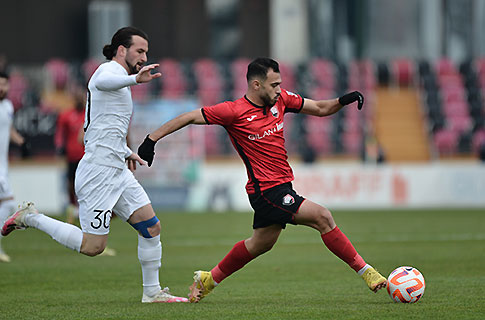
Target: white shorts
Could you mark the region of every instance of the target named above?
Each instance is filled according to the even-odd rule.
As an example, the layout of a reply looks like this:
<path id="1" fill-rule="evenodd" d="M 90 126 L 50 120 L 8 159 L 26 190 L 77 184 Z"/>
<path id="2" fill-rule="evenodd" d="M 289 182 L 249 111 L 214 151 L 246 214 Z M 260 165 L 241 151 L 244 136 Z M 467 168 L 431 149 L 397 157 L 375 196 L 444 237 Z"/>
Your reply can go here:
<path id="1" fill-rule="evenodd" d="M 13 194 L 11 190 L 8 182 L 7 177 L 6 177 L 0 175 L 0 200 L 2 200 L 13 197 Z"/>
<path id="2" fill-rule="evenodd" d="M 80 224 L 83 232 L 91 234 L 102 235 L 109 233 L 110 220 L 113 212 L 119 217 L 125 221 L 129 219 L 132 213 L 138 209 L 150 203 L 149 198 L 143 188 L 135 178 L 132 172 L 126 167 L 123 169 L 95 164 L 81 160 L 76 171 L 75 182 L 75 191 L 78 198 L 79 206 L 79 214 Z"/>

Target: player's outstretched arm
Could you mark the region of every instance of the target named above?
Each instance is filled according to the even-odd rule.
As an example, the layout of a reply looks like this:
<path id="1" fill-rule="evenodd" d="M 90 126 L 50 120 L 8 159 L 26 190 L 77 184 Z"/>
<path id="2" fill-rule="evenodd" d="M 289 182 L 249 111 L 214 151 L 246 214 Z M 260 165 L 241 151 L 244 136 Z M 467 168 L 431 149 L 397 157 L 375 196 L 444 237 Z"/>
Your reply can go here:
<path id="1" fill-rule="evenodd" d="M 141 83 L 145 83 L 150 81 L 161 76 L 161 73 L 151 73 L 152 70 L 159 66 L 158 64 L 152 64 L 143 67 L 137 74 L 129 75 L 123 75 L 117 74 L 107 71 L 102 72 L 94 81 L 94 85 L 98 90 L 105 91 L 111 91 L 120 89 L 129 86 L 135 85 Z"/>
<path id="2" fill-rule="evenodd" d="M 151 71 L 159 66 L 159 64 L 152 64 L 142 67 L 136 76 L 136 79 L 137 83 L 145 83 L 157 78 L 161 77 L 161 73 L 160 72 L 154 73 L 152 75 Z"/>
<path id="3" fill-rule="evenodd" d="M 138 154 L 143 160 L 147 161 L 149 167 L 151 165 L 155 154 L 154 149 L 156 142 L 166 136 L 176 131 L 177 131 L 190 124 L 207 124 L 202 114 L 201 109 L 197 109 L 189 112 L 184 113 L 162 125 L 162 126 L 153 132 L 147 135 L 145 139 L 138 149 Z"/>
<path id="4" fill-rule="evenodd" d="M 362 94 L 357 91 L 346 94 L 337 99 L 323 100 L 318 100 L 318 101 L 305 98 L 304 104 L 301 112 L 307 114 L 322 117 L 326 116 L 331 115 L 337 112 L 346 105 L 350 104 L 357 101 L 358 103 L 358 109 L 361 110 L 364 102 L 364 98 Z"/>

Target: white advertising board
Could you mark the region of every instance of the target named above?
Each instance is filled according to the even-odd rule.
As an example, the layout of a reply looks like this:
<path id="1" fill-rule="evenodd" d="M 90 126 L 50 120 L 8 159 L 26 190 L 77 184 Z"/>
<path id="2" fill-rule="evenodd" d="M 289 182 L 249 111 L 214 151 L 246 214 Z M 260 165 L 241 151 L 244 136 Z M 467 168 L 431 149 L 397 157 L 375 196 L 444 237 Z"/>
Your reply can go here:
<path id="1" fill-rule="evenodd" d="M 478 164 L 450 164 L 365 166 L 358 164 L 338 165 L 318 164 L 314 165 L 293 165 L 295 177 L 294 188 L 300 195 L 330 208 L 364 209 L 369 208 L 389 208 L 466 207 L 485 208 L 485 166 Z M 200 180 L 191 187 L 190 193 L 189 209 L 194 210 L 251 210 L 244 187 L 247 180 L 246 174 L 242 164 L 206 164 L 201 167 Z"/>

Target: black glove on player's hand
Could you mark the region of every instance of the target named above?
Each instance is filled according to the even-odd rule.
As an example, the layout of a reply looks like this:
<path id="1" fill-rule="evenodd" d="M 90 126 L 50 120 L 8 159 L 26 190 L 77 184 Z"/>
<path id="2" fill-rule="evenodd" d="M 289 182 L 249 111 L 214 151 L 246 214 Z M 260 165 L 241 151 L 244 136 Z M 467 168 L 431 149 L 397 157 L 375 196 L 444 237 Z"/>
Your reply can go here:
<path id="1" fill-rule="evenodd" d="M 138 154 L 143 160 L 147 161 L 149 167 L 150 167 L 153 161 L 154 155 L 155 154 L 154 149 L 156 142 L 150 139 L 148 134 L 143 142 L 138 148 Z"/>
<path id="2" fill-rule="evenodd" d="M 364 102 L 364 97 L 361 93 L 357 91 L 352 91 L 354 92 L 348 93 L 338 99 L 339 103 L 344 106 L 352 103 L 356 101 L 358 101 L 358 110 L 361 110 Z"/>

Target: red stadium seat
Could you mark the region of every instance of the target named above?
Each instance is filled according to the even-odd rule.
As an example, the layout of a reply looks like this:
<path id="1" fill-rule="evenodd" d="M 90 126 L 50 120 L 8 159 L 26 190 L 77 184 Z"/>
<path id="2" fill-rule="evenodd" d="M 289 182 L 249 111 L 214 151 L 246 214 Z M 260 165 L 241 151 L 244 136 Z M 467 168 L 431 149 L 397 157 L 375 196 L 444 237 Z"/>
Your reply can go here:
<path id="1" fill-rule="evenodd" d="M 130 87 L 133 101 L 141 103 L 145 103 L 148 102 L 151 97 L 150 91 L 151 89 L 151 83 L 143 83 L 141 84 L 135 85 Z"/>
<path id="2" fill-rule="evenodd" d="M 485 57 L 483 57 L 475 60 L 475 67 L 478 75 L 481 76 L 485 76 Z"/>
<path id="3" fill-rule="evenodd" d="M 363 130 L 362 129 L 362 118 L 360 117 L 350 116 L 346 116 L 344 119 L 344 131 L 347 132 L 355 134 L 361 134 Z"/>
<path id="4" fill-rule="evenodd" d="M 461 133 L 466 132 L 470 130 L 472 126 L 472 121 L 469 115 L 465 114 L 466 115 L 456 115 L 452 117 L 447 118 L 447 120 L 449 124 L 451 130 L 454 131 Z"/>
<path id="5" fill-rule="evenodd" d="M 332 151 L 332 147 L 330 139 L 332 127 L 332 122 L 331 118 L 327 117 L 322 117 L 322 118 L 310 116 L 305 118 L 305 126 L 307 131 L 306 138 L 308 144 L 319 154 L 328 154 Z"/>
<path id="6" fill-rule="evenodd" d="M 454 85 L 441 90 L 441 94 L 443 98 L 443 102 L 446 103 L 456 103 L 458 102 L 463 103 L 466 101 L 466 97 L 465 88 L 461 85 Z"/>
<path id="7" fill-rule="evenodd" d="M 446 117 L 465 116 L 469 116 L 469 112 L 467 103 L 463 101 L 459 102 L 451 102 L 443 103 L 442 108 L 442 110 Z"/>
<path id="8" fill-rule="evenodd" d="M 309 93 L 309 97 L 314 100 L 323 100 L 335 98 L 335 94 L 334 91 L 327 88 L 321 87 L 315 87 L 311 89 Z"/>
<path id="9" fill-rule="evenodd" d="M 212 105 L 221 102 L 223 91 L 224 86 L 222 77 L 219 66 L 214 60 L 210 59 L 200 59 L 193 63 L 193 69 L 196 79 L 198 87 L 197 95 L 203 105 Z"/>
<path id="10" fill-rule="evenodd" d="M 25 78 L 21 73 L 17 71 L 13 71 L 9 77 L 9 89 L 7 98 L 11 101 L 14 107 L 14 110 L 17 110 L 23 106 L 23 98 L 28 86 L 27 80 Z"/>
<path id="11" fill-rule="evenodd" d="M 443 129 L 436 132 L 433 137 L 434 144 L 440 154 L 444 155 L 448 155 L 456 153 L 456 148 L 458 140 L 458 132 L 448 129 Z"/>
<path id="12" fill-rule="evenodd" d="M 246 78 L 247 68 L 251 60 L 247 58 L 237 58 L 231 63 L 230 67 L 231 73 L 231 77 L 233 85 L 232 97 L 234 100 L 243 97 L 246 92 L 247 88 L 247 80 Z"/>
<path id="13" fill-rule="evenodd" d="M 187 80 L 183 71 L 182 67 L 178 61 L 171 59 L 163 59 L 159 61 L 159 69 L 162 74 L 162 77 L 160 77 L 161 89 L 160 95 L 165 98 L 174 99 L 182 97 L 186 94 L 187 86 Z"/>
<path id="14" fill-rule="evenodd" d="M 294 71 L 291 65 L 281 62 L 279 64 L 280 72 L 282 80 L 282 88 L 286 89 L 290 91 L 295 91 L 297 88 L 296 78 L 294 72 Z"/>
<path id="15" fill-rule="evenodd" d="M 453 61 L 448 58 L 442 58 L 438 60 L 437 60 L 435 65 L 435 69 L 439 77 L 445 75 L 454 75 L 458 74 L 458 71 Z"/>
<path id="16" fill-rule="evenodd" d="M 217 155 L 221 155 L 222 153 L 221 144 L 219 140 L 220 126 L 210 125 L 209 126 L 205 126 L 204 130 L 205 136 L 205 147 L 206 155 L 212 156 Z"/>
<path id="17" fill-rule="evenodd" d="M 334 63 L 326 59 L 316 58 L 311 61 L 308 66 L 309 70 L 314 86 L 321 89 L 325 89 L 331 91 L 335 91 L 336 81 L 336 67 Z"/>
<path id="18" fill-rule="evenodd" d="M 472 138 L 472 148 L 473 152 L 477 153 L 479 150 L 481 146 L 485 144 L 485 129 L 482 129 L 475 132 Z"/>
<path id="19" fill-rule="evenodd" d="M 82 72 L 86 83 L 88 83 L 88 82 L 92 75 L 94 73 L 101 63 L 98 59 L 92 58 L 85 61 L 82 66 Z"/>
<path id="20" fill-rule="evenodd" d="M 68 63 L 62 59 L 55 58 L 48 61 L 45 65 L 45 67 L 56 89 L 65 89 L 70 77 L 71 72 Z"/>
<path id="21" fill-rule="evenodd" d="M 415 74 L 415 65 L 413 61 L 409 59 L 403 58 L 392 60 L 391 64 L 391 68 L 393 76 L 394 82 L 399 86 L 408 86 L 414 84 Z"/>

